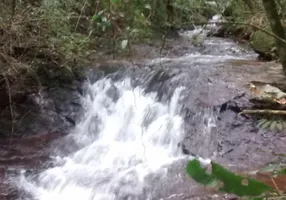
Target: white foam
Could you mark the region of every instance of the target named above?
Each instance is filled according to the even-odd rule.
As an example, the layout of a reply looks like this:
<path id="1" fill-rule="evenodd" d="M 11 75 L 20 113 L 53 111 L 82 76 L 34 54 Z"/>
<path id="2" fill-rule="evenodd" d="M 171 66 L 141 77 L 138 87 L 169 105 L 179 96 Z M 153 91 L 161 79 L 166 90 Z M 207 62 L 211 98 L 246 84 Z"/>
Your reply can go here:
<path id="1" fill-rule="evenodd" d="M 36 199 L 43 200 L 61 200 L 66 199 L 71 200 L 75 199 L 88 200 L 118 199 L 119 195 L 139 195 L 143 192 L 144 186 L 144 178 L 149 174 L 161 169 L 165 165 L 174 161 L 182 156 L 178 144 L 182 141 L 184 134 L 182 126 L 184 121 L 179 114 L 180 106 L 179 102 L 181 93 L 185 88 L 177 88 L 169 102 L 165 104 L 156 100 L 156 93 L 145 94 L 143 89 L 139 87 L 133 88 L 130 83 L 129 79 L 114 83 L 108 79 L 103 79 L 90 86 L 90 93 L 85 99 L 86 112 L 82 120 L 77 126 L 72 136 L 78 145 L 82 147 L 66 157 L 57 157 L 55 161 L 56 166 L 43 171 L 36 180 L 32 181 L 22 175 L 18 184 Z"/>

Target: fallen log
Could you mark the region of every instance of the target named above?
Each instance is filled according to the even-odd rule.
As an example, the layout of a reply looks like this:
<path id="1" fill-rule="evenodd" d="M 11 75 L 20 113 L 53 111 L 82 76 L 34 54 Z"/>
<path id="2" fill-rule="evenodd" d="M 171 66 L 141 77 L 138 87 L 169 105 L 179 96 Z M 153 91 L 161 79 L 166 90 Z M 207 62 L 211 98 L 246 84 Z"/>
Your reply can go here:
<path id="1" fill-rule="evenodd" d="M 239 113 L 239 115 L 246 114 L 266 114 L 281 115 L 286 115 L 286 110 L 276 110 L 264 109 L 261 109 L 257 110 L 243 110 L 243 111 Z"/>

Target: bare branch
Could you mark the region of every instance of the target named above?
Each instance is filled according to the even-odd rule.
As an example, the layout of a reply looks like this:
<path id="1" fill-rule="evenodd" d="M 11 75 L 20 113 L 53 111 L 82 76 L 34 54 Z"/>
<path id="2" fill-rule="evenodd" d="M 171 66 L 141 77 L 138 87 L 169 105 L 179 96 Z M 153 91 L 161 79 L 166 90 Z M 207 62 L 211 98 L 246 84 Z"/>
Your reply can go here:
<path id="1" fill-rule="evenodd" d="M 239 113 L 239 115 L 246 114 L 264 114 L 279 115 L 286 115 L 286 110 L 272 110 L 268 109 L 262 110 L 264 109 L 258 110 L 260 109 L 256 110 L 248 110 L 246 109 Z"/>
<path id="2" fill-rule="evenodd" d="M 11 127 L 10 139 L 10 143 L 11 145 L 13 135 L 14 133 L 14 115 L 13 111 L 12 100 L 10 88 L 10 84 L 8 79 L 6 75 L 4 73 L 3 76 L 5 80 L 7 92 L 8 92 L 9 102 L 10 113 L 12 122 Z"/>

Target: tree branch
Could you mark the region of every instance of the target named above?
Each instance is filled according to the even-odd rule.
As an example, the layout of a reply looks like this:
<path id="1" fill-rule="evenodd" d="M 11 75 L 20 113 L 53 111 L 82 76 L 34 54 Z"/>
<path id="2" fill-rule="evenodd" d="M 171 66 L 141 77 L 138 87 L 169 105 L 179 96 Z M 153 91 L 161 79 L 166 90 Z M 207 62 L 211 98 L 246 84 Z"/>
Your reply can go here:
<path id="1" fill-rule="evenodd" d="M 286 110 L 269 110 L 271 109 L 259 110 L 260 109 L 256 110 L 248 110 L 246 109 L 239 113 L 239 115 L 246 114 L 267 114 L 282 115 L 286 115 Z"/>
<path id="2" fill-rule="evenodd" d="M 14 115 L 12 103 L 12 99 L 10 89 L 10 84 L 8 79 L 4 73 L 3 76 L 6 84 L 6 88 L 8 93 L 9 100 L 9 104 L 11 119 L 12 123 L 11 128 L 10 143 L 11 146 L 12 139 L 14 134 Z"/>

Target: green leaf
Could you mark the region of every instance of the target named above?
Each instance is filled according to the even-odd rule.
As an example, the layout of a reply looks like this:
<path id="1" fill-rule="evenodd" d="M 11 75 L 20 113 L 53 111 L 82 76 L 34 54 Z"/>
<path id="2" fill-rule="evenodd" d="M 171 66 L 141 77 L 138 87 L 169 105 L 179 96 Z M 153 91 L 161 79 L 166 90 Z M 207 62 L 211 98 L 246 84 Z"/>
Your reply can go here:
<path id="1" fill-rule="evenodd" d="M 243 196 L 250 197 L 254 197 L 258 198 L 259 197 L 266 192 L 273 191 L 271 187 L 263 183 L 256 180 L 239 176 L 230 171 L 226 169 L 220 165 L 213 162 L 211 163 L 212 169 L 212 173 L 210 174 L 206 172 L 206 169 L 201 167 L 200 162 L 196 159 L 189 161 L 186 169 L 187 173 L 196 181 L 202 184 L 202 185 L 206 185 L 216 187 L 221 191 L 237 195 L 243 197 Z"/>
<path id="2" fill-rule="evenodd" d="M 93 21 L 97 21 L 99 19 L 99 15 L 94 15 L 92 18 Z"/>
<path id="3" fill-rule="evenodd" d="M 140 30 L 135 28 L 136 29 L 132 29 L 131 33 L 136 33 L 140 32 Z"/>
<path id="4" fill-rule="evenodd" d="M 258 127 L 262 127 L 265 122 L 266 124 L 267 120 L 266 119 L 262 119 L 262 121 L 261 119 L 257 125 Z"/>
<path id="5" fill-rule="evenodd" d="M 187 166 L 186 170 L 189 176 L 190 175 L 193 179 L 201 184 L 205 185 L 209 185 L 213 184 L 216 180 L 216 178 L 212 175 L 206 173 L 206 169 L 202 168 L 199 161 L 195 159 L 191 161 L 190 161 Z"/>
<path id="6" fill-rule="evenodd" d="M 99 11 L 97 15 L 99 16 L 103 14 L 104 12 L 104 10 L 100 10 L 102 11 Z"/>
<path id="7" fill-rule="evenodd" d="M 146 4 L 145 7 L 147 9 L 151 10 L 151 8 L 150 4 Z"/>
<path id="8" fill-rule="evenodd" d="M 215 177 L 223 182 L 223 187 L 220 188 L 220 191 L 235 194 L 239 196 L 258 196 L 268 191 L 271 191 L 272 189 L 271 187 L 263 183 L 256 180 L 239 176 L 231 172 L 220 165 L 213 162 L 212 163 L 212 172 Z"/>
<path id="9" fill-rule="evenodd" d="M 127 47 L 128 41 L 129 40 L 123 40 L 121 43 L 121 47 L 123 50 Z"/>
<path id="10" fill-rule="evenodd" d="M 264 129 L 270 128 L 268 127 L 271 125 L 272 121 L 268 121 L 268 120 L 260 127 Z"/>
<path id="11" fill-rule="evenodd" d="M 104 16 L 102 17 L 101 18 L 102 22 L 107 22 L 109 20 Z"/>
<path id="12" fill-rule="evenodd" d="M 272 121 L 271 126 L 270 124 L 270 129 L 271 131 L 275 131 L 276 129 L 277 121 Z"/>

